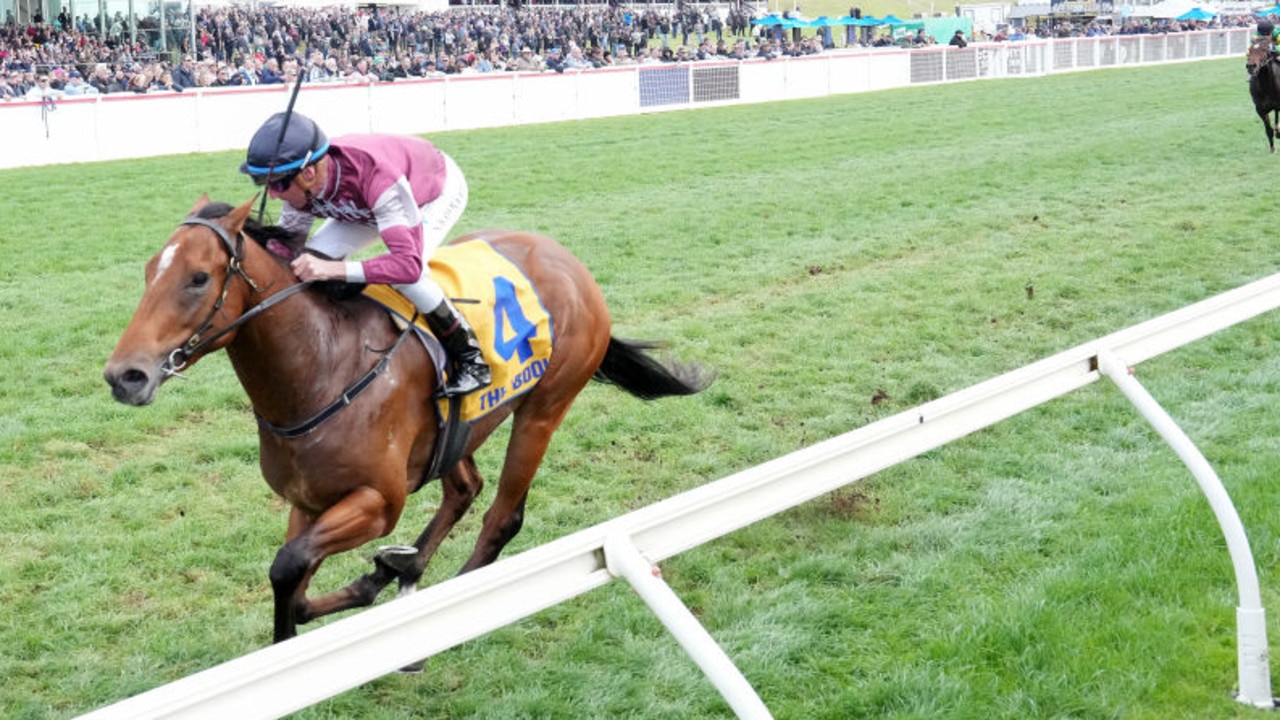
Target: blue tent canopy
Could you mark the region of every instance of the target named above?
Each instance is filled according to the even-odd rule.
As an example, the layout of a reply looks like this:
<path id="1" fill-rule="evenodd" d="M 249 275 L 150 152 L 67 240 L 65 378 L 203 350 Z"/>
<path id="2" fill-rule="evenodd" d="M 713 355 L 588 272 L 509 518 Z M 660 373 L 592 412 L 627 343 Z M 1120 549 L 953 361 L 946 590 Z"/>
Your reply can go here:
<path id="1" fill-rule="evenodd" d="M 1280 4 L 1261 10 L 1255 13 L 1258 16 L 1276 15 L 1280 15 Z"/>
<path id="2" fill-rule="evenodd" d="M 766 26 L 780 26 L 783 28 L 806 27 L 810 26 L 806 21 L 789 18 L 785 18 L 775 15 L 768 15 L 761 18 L 754 19 L 750 22 L 755 25 Z"/>
<path id="3" fill-rule="evenodd" d="M 1176 17 L 1175 20 L 1182 21 L 1192 21 L 1209 20 L 1215 18 L 1216 14 L 1202 9 L 1199 7 L 1195 7 L 1190 10 Z"/>

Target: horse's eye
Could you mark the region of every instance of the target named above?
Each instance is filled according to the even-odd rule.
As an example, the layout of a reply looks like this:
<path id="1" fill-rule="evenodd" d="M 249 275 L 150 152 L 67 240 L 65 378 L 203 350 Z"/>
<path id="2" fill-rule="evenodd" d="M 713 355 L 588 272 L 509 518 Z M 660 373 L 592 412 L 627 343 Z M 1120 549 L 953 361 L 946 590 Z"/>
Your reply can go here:
<path id="1" fill-rule="evenodd" d="M 203 288 L 208 282 L 210 277 L 207 272 L 200 271 L 194 274 L 191 279 L 191 286 L 194 288 Z"/>

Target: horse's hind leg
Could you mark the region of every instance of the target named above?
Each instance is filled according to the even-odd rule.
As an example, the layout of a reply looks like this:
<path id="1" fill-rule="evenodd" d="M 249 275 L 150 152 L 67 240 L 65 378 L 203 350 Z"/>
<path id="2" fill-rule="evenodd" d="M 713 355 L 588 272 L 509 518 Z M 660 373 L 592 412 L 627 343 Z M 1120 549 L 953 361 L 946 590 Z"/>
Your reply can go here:
<path id="1" fill-rule="evenodd" d="M 468 455 L 460 460 L 442 480 L 442 499 L 439 507 L 423 531 L 411 546 L 394 546 L 381 549 L 376 559 L 381 564 L 393 568 L 399 578 L 400 596 L 412 593 L 431 559 L 456 524 L 467 512 L 483 487 L 483 481 L 472 456 Z"/>
<path id="2" fill-rule="evenodd" d="M 465 573 L 493 562 L 505 546 L 521 530 L 526 499 L 534 477 L 544 457 L 552 435 L 565 417 L 572 400 L 572 394 L 568 399 L 551 405 L 539 406 L 534 398 L 529 398 L 516 413 L 495 499 L 483 517 L 483 524 L 471 556 L 459 572 Z"/>

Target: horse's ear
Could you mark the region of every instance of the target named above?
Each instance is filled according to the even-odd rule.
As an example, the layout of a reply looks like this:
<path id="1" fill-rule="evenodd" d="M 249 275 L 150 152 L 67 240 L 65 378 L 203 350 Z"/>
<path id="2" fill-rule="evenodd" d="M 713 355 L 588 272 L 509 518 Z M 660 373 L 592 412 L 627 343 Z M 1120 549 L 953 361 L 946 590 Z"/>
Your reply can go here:
<path id="1" fill-rule="evenodd" d="M 211 201 L 208 194 L 203 192 L 187 215 L 194 216 Z"/>
<path id="2" fill-rule="evenodd" d="M 223 226 L 231 233 L 238 233 L 242 228 L 251 211 L 258 194 L 255 194 L 252 198 L 229 213 L 222 221 Z"/>

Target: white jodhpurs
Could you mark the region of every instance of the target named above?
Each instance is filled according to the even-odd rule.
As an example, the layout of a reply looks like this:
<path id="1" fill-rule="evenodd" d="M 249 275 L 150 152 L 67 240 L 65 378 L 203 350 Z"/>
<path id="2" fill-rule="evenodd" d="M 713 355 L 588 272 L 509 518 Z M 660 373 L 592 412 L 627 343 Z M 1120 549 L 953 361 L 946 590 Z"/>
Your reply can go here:
<path id="1" fill-rule="evenodd" d="M 444 184 L 440 196 L 418 208 L 422 221 L 423 245 L 423 271 L 417 282 L 394 286 L 421 311 L 428 312 L 445 300 L 444 293 L 437 283 L 430 278 L 429 258 L 447 238 L 466 208 L 469 196 L 468 184 L 462 171 L 451 157 L 442 153 L 446 169 Z M 333 259 L 341 259 L 378 241 L 381 234 L 376 226 L 343 222 L 328 218 L 307 243 L 306 247 Z"/>

